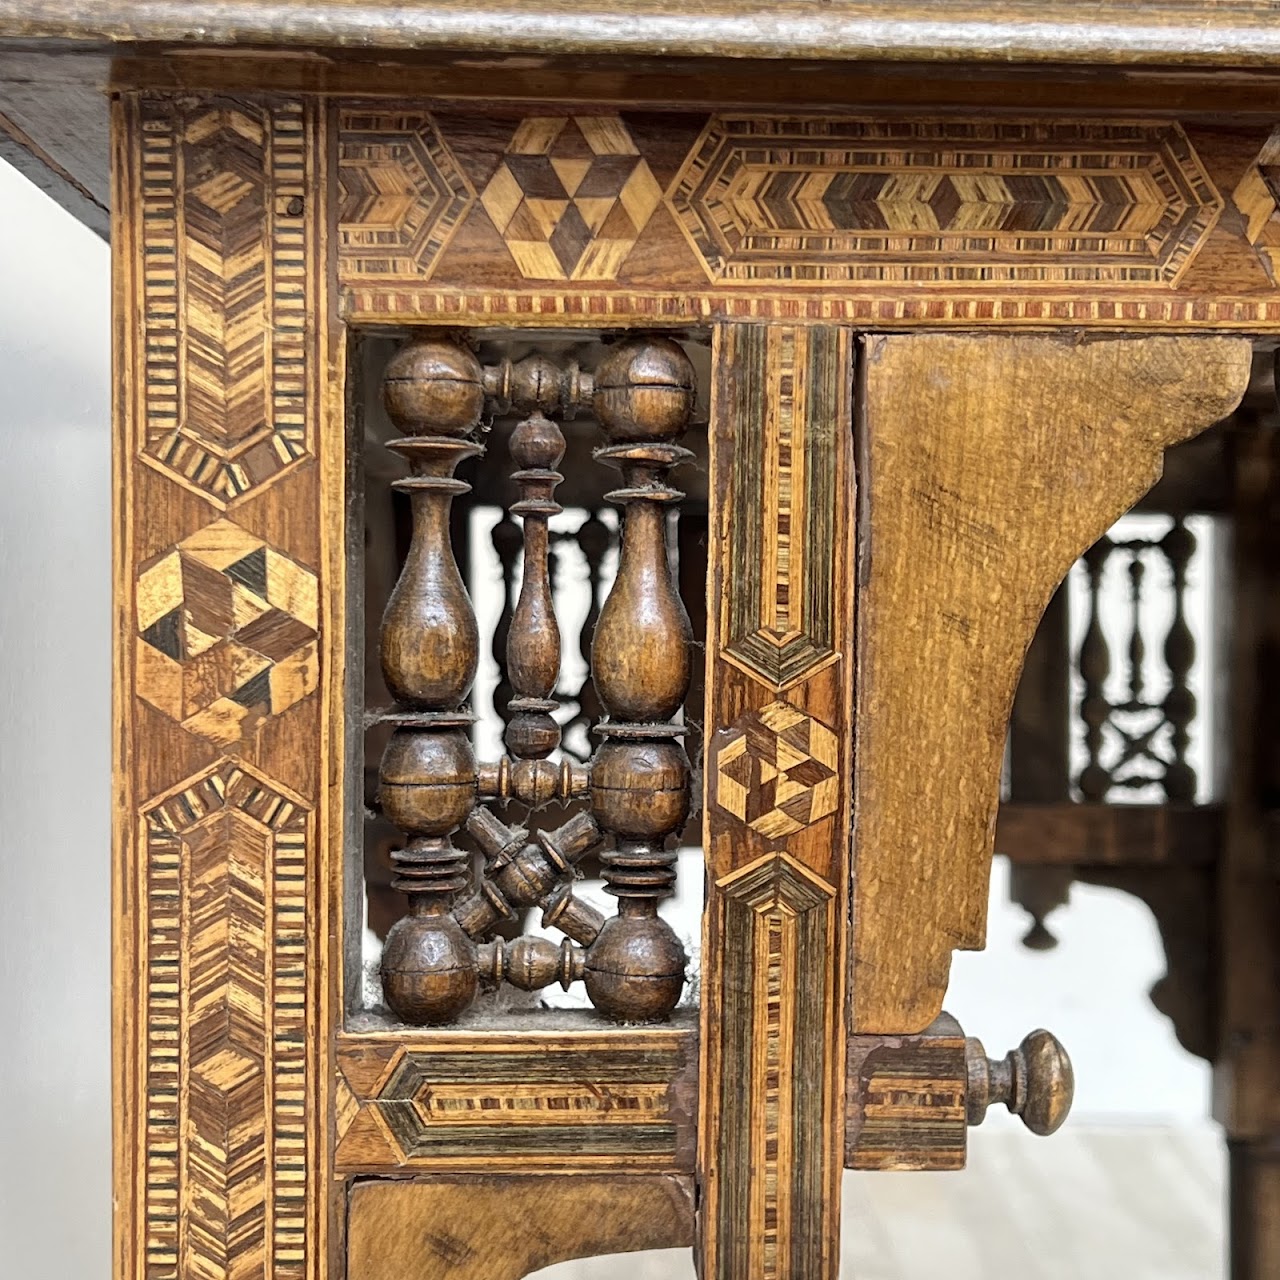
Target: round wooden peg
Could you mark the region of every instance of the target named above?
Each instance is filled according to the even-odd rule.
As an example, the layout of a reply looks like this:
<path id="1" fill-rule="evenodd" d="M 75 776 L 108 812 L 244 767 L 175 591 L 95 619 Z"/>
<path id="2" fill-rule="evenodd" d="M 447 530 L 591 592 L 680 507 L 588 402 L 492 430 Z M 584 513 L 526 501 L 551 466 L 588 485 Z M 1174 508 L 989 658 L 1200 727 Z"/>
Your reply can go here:
<path id="1" fill-rule="evenodd" d="M 989 1059 L 980 1040 L 966 1039 L 966 1061 L 968 1082 L 966 1110 L 968 1123 L 973 1126 L 982 1123 L 989 1105 L 1002 1101 L 1011 1113 L 1019 1116 L 1030 1131 L 1041 1136 L 1049 1136 L 1060 1128 L 1070 1111 L 1074 1092 L 1074 1075 L 1069 1056 L 1057 1038 L 1046 1030 L 1038 1029 L 1028 1034 L 1019 1045 L 1001 1060 Z"/>

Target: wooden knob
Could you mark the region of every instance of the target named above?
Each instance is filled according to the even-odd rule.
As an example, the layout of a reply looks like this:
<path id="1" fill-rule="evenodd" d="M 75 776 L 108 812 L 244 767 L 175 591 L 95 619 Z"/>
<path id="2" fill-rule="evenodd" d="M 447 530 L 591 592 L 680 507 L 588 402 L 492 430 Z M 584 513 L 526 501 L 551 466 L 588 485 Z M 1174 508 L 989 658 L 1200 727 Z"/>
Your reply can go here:
<path id="1" fill-rule="evenodd" d="M 989 1059 L 981 1042 L 973 1038 L 966 1039 L 967 1095 L 966 1113 L 969 1125 L 982 1124 L 988 1106 L 1002 1101 L 1011 1113 L 1020 1116 L 1029 1131 L 1045 1137 L 1057 1131 L 1067 1117 L 1073 1100 L 1074 1076 L 1069 1056 L 1057 1038 L 1040 1028 L 1028 1034 L 1018 1047 L 1001 1060 Z"/>

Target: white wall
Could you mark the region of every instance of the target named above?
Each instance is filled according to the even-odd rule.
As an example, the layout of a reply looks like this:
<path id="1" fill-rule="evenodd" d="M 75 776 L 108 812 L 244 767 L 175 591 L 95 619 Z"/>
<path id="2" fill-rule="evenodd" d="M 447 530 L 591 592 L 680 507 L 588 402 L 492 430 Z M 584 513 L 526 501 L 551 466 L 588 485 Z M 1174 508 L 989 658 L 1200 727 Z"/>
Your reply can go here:
<path id="1" fill-rule="evenodd" d="M 0 1274 L 31 1280 L 106 1280 L 110 1270 L 109 761 L 110 638 L 109 291 L 108 248 L 7 166 L 0 162 L 0 1260 Z"/>
<path id="2" fill-rule="evenodd" d="M 30 1280 L 106 1280 L 109 1274 L 109 820 L 110 542 L 108 250 L 0 162 L 0 522 L 0 1028 L 0 1273 Z M 999 1054 L 1037 1024 L 1059 1033 L 1076 1059 L 1079 1119 L 1199 1119 L 1207 1106 L 1207 1072 L 1180 1050 L 1144 995 L 1164 966 L 1152 920 L 1142 905 L 1106 890 L 1078 889 L 1074 906 L 1053 921 L 1063 945 L 1046 956 L 1021 950 L 1022 914 L 1003 906 L 1003 867 L 997 869 L 989 951 L 957 958 L 948 1008 Z"/>

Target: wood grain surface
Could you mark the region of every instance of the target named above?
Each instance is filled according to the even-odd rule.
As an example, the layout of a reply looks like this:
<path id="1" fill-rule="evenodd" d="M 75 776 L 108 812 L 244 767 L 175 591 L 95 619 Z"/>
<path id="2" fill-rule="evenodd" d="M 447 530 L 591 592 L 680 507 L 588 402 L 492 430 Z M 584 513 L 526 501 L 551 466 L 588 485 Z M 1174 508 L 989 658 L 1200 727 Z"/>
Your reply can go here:
<path id="1" fill-rule="evenodd" d="M 629 1177 L 512 1177 L 358 1182 L 352 1187 L 347 1225 L 348 1273 L 354 1280 L 517 1280 L 554 1263 L 575 1258 L 690 1245 L 693 1237 L 694 1197 L 692 1182 L 682 1178 L 640 1175 Z"/>
<path id="2" fill-rule="evenodd" d="M 864 532 L 859 595 L 859 685 L 857 719 L 857 862 L 851 983 L 854 1028 L 863 1032 L 902 1033 L 922 1030 L 939 1014 L 953 949 L 979 949 L 984 943 L 988 877 L 1006 728 L 1022 660 L 1044 607 L 1075 559 L 1159 477 L 1163 449 L 1226 416 L 1245 391 L 1250 365 L 1249 343 L 1230 339 L 1154 338 L 1086 342 L 1029 336 L 1002 338 L 930 336 L 868 338 L 863 366 L 862 485 L 872 523 Z"/>
<path id="3" fill-rule="evenodd" d="M 866 0 L 795 4 L 781 10 L 763 0 L 714 0 L 693 10 L 669 0 L 622 0 L 611 7 L 550 0 L 534 9 L 508 0 L 446 0 L 427 8 L 357 0 L 226 0 L 216 5 L 189 5 L 177 0 L 100 0 L 90 8 L 71 0 L 0 0 L 0 38 L 58 38 L 91 44 L 155 43 L 385 49 L 454 48 L 472 51 L 570 52 L 752 57 L 918 59 L 941 62 L 1149 63 L 1200 66 L 1265 65 L 1280 57 L 1280 34 L 1270 0 L 1218 0 L 1137 4 L 1129 0 L 1103 0 L 1084 9 L 1065 0 L 1026 0 L 999 10 L 968 0 L 915 1 L 889 11 Z"/>

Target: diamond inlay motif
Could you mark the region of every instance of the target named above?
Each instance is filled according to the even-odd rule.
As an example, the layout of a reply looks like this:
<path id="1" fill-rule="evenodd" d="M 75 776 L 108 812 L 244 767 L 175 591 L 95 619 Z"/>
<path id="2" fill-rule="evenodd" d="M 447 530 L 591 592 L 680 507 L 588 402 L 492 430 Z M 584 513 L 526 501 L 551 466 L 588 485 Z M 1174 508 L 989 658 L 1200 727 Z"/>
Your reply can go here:
<path id="1" fill-rule="evenodd" d="M 712 120 L 670 189 L 670 204 L 713 281 L 721 283 L 879 281 L 1050 281 L 1174 284 L 1216 223 L 1223 203 L 1179 126 L 1173 124 L 857 121 L 797 118 L 720 116 Z"/>
<path id="2" fill-rule="evenodd" d="M 786 702 L 775 701 L 740 721 L 731 737 L 720 747 L 715 760 L 717 804 L 769 839 L 783 838 L 835 812 L 839 801 L 839 749 L 835 732 Z"/>
<path id="3" fill-rule="evenodd" d="M 1245 237 L 1257 250 L 1272 280 L 1280 282 L 1280 127 L 1276 127 L 1253 164 L 1249 167 L 1232 194 L 1233 201 L 1245 219 Z"/>
<path id="4" fill-rule="evenodd" d="M 552 280 L 613 280 L 661 200 L 661 189 L 618 116 L 527 117 L 517 129 L 498 168 L 481 195 L 481 201 L 525 278 Z"/>
<path id="5" fill-rule="evenodd" d="M 187 538 L 141 569 L 137 592 L 137 692 L 143 699 L 190 730 L 222 745 L 241 739 L 264 718 L 278 713 L 315 690 L 318 680 L 318 589 L 315 575 L 228 519 L 222 519 Z"/>

